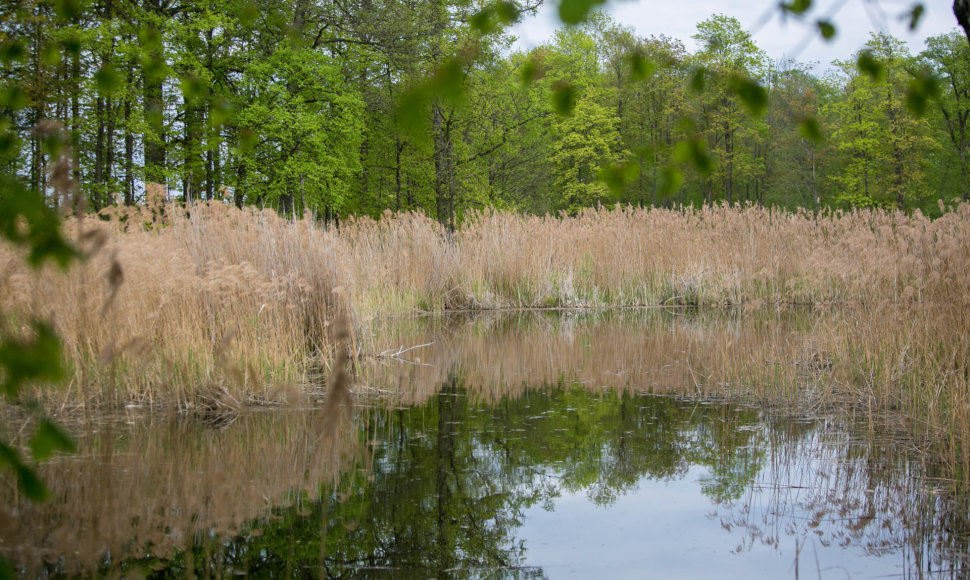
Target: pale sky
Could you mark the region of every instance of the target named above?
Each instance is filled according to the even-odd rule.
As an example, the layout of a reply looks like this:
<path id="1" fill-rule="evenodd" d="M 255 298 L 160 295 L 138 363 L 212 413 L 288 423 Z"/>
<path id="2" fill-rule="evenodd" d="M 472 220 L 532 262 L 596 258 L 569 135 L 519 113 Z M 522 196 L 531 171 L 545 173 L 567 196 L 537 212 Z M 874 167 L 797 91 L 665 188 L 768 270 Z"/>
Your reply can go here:
<path id="1" fill-rule="evenodd" d="M 637 36 L 665 35 L 682 40 L 691 53 L 698 48 L 691 36 L 696 33 L 696 24 L 713 14 L 720 13 L 737 18 L 745 29 L 753 33 L 755 42 L 774 60 L 793 56 L 802 63 L 820 63 L 816 70 L 823 71 L 829 68 L 832 60 L 848 59 L 863 46 L 872 30 L 886 32 L 906 42 L 911 53 L 916 54 L 924 49 L 927 37 L 951 31 L 958 26 L 952 11 L 952 0 L 923 0 L 925 12 L 915 33 L 909 32 L 909 21 L 901 19 L 901 15 L 910 11 L 916 0 L 815 0 L 813 9 L 803 23 L 790 18 L 783 23 L 777 0 L 662 0 L 608 0 L 607 10 L 618 23 L 633 28 Z M 553 32 L 558 26 L 556 0 L 548 0 L 538 16 L 526 19 L 510 31 L 518 38 L 515 47 L 527 49 L 550 41 Z M 814 20 L 829 15 L 839 6 L 832 19 L 839 33 L 832 41 L 826 42 L 816 33 L 812 33 Z"/>

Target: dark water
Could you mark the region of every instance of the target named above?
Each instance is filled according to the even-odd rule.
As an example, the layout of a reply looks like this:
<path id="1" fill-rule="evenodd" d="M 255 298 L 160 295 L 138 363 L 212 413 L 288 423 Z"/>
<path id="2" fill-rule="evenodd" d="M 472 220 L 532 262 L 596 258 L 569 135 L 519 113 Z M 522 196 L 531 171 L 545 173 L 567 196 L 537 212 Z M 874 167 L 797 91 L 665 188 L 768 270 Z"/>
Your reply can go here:
<path id="1" fill-rule="evenodd" d="M 968 576 L 968 503 L 937 478 L 941 469 L 913 448 L 889 421 L 859 423 L 840 416 L 796 416 L 696 394 L 660 395 L 596 384 L 562 375 L 558 381 L 509 381 L 504 396 L 453 362 L 440 381 L 410 403 L 360 405 L 334 435 L 316 410 L 251 411 L 219 429 L 191 419 L 134 415 L 77 429 L 82 452 L 45 465 L 44 475 L 57 494 L 56 502 L 32 507 L 6 489 L 0 523 L 0 550 L 30 577 L 69 576 L 181 577 L 578 578 L 952 578 Z M 413 380 L 418 365 L 436 365 L 429 352 L 422 362 L 384 361 L 392 368 L 404 367 Z"/>

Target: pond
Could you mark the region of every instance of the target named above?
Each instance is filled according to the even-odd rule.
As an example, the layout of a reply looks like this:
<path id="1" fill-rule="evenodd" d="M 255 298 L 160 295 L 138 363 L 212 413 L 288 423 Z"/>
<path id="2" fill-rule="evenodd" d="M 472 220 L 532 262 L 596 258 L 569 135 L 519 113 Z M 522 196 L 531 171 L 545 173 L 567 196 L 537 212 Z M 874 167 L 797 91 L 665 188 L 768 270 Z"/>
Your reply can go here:
<path id="1" fill-rule="evenodd" d="M 311 402 L 300 408 L 256 409 L 217 424 L 187 417 L 131 413 L 75 425 L 80 451 L 45 464 L 42 473 L 55 492 L 54 502 L 31 506 L 7 487 L 0 520 L 0 550 L 30 577 L 121 574 L 127 577 L 359 577 L 539 578 L 964 577 L 969 572 L 970 514 L 967 501 L 943 482 L 941 467 L 926 457 L 893 417 L 810 412 L 811 406 L 774 408 L 737 395 L 724 374 L 718 395 L 701 388 L 728 359 L 750 357 L 766 368 L 781 351 L 805 352 L 821 314 L 709 316 L 656 312 L 518 313 L 498 316 L 413 319 L 376 327 L 369 343 L 387 346 L 358 361 L 355 378 L 356 406 L 337 425 Z"/>

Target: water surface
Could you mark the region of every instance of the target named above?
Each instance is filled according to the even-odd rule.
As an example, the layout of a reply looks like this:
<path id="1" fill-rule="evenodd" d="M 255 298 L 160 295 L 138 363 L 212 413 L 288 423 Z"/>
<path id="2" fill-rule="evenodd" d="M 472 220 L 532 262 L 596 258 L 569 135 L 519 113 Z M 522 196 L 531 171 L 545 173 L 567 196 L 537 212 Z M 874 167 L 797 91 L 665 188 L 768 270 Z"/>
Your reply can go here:
<path id="1" fill-rule="evenodd" d="M 793 412 L 713 393 L 706 383 L 721 372 L 722 392 L 736 392 L 741 379 L 725 360 L 757 360 L 767 369 L 810 348 L 815 320 L 799 318 L 687 317 L 674 314 L 616 313 L 592 316 L 523 314 L 489 319 L 405 321 L 379 337 L 387 347 L 360 361 L 356 383 L 358 405 L 334 432 L 315 409 L 254 410 L 219 426 L 186 417 L 131 415 L 76 427 L 81 451 L 44 465 L 43 474 L 55 491 L 56 501 L 40 506 L 28 505 L 7 487 L 0 522 L 0 550 L 32 577 L 89 573 L 163 577 L 252 575 L 258 577 L 744 578 L 759 577 L 965 577 L 970 530 L 967 502 L 938 479 L 942 468 L 920 453 L 890 417 L 855 422 L 847 414 Z"/>

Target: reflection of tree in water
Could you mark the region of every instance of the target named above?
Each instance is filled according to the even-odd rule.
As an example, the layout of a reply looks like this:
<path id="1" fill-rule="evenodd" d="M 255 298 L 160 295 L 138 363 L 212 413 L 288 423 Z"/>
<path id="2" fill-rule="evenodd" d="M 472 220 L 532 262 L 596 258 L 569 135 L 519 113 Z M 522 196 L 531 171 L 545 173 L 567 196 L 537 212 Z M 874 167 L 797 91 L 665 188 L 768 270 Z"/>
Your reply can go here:
<path id="1" fill-rule="evenodd" d="M 742 486 L 758 453 L 750 451 L 751 432 L 736 429 L 736 424 L 758 421 L 754 410 L 735 412 L 722 405 L 705 405 L 669 397 L 621 395 L 611 390 L 595 394 L 580 386 L 557 385 L 525 390 L 521 396 L 489 405 L 472 403 L 456 373 L 452 373 L 438 395 L 422 407 L 362 411 L 360 418 L 361 438 L 375 440 L 366 470 L 354 471 L 321 501 L 300 501 L 294 508 L 276 509 L 272 518 L 249 525 L 247 532 L 227 542 L 212 538 L 195 544 L 193 560 L 195 569 L 249 570 L 253 573 L 322 569 L 330 577 L 394 574 L 421 576 L 460 576 L 502 569 L 503 576 L 540 577 L 543 571 L 523 566 L 526 547 L 515 537 L 525 508 L 535 505 L 553 506 L 553 499 L 563 492 L 585 492 L 594 503 L 609 504 L 644 478 L 669 479 L 682 477 L 694 462 L 710 465 L 713 481 Z M 168 564 L 170 573 L 186 571 L 185 553 Z"/>
<path id="2" fill-rule="evenodd" d="M 966 513 L 955 518 L 953 506 L 942 506 L 946 498 L 899 485 L 918 469 L 858 439 L 834 445 L 820 439 L 820 433 L 846 433 L 841 425 L 774 421 L 756 410 L 723 403 L 592 390 L 576 385 L 559 384 L 521 390 L 521 395 L 488 405 L 472 402 L 458 373 L 453 371 L 437 396 L 421 407 L 359 410 L 358 427 L 361 440 L 371 442 L 371 450 L 363 465 L 315 502 L 304 497 L 295 507 L 275 510 L 272 517 L 249 524 L 241 535 L 227 541 L 214 536 L 195 543 L 191 559 L 184 554 L 167 563 L 154 562 L 160 574 L 183 575 L 189 566 L 215 575 L 241 569 L 257 575 L 353 577 L 460 577 L 488 575 L 500 571 L 503 577 L 542 577 L 543 570 L 524 566 L 527 547 L 516 536 L 525 509 L 537 505 L 552 509 L 559 494 L 581 492 L 600 505 L 608 505 L 646 479 L 669 480 L 683 477 L 691 466 L 707 467 L 701 490 L 714 501 L 724 526 L 741 537 L 740 551 L 756 542 L 779 546 L 786 535 L 798 534 L 801 545 L 811 536 L 821 542 L 862 545 L 874 552 L 908 546 L 915 558 L 924 558 L 933 551 L 910 544 L 951 541 L 954 536 L 966 537 Z"/>

